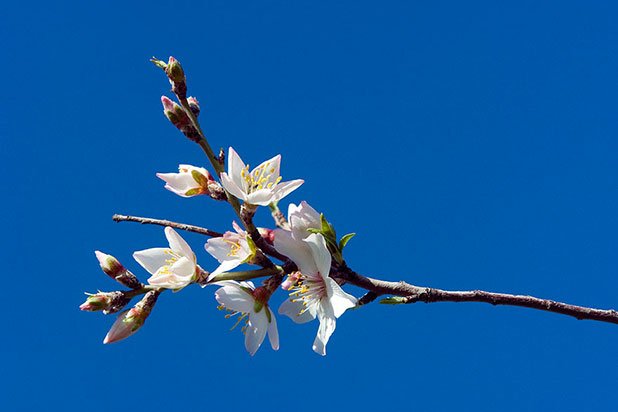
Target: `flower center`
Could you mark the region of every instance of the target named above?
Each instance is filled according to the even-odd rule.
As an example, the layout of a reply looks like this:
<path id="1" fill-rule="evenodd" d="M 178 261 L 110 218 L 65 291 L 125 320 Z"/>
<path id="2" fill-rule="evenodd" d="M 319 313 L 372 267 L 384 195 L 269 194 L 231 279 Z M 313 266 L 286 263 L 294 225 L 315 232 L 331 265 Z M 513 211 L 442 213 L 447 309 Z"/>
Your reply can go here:
<path id="1" fill-rule="evenodd" d="M 244 335 L 248 326 L 248 313 L 234 311 L 227 309 L 224 305 L 220 305 L 216 307 L 219 310 L 224 310 L 228 312 L 225 316 L 226 320 L 227 319 L 231 318 L 237 315 L 241 315 L 237 319 L 235 323 L 230 329 L 230 331 L 233 330 L 244 320 L 245 324 L 242 326 L 241 330 Z"/>
<path id="2" fill-rule="evenodd" d="M 311 307 L 317 304 L 319 304 L 322 299 L 327 296 L 325 283 L 319 273 L 314 276 L 309 277 L 303 274 L 300 279 L 292 289 L 293 291 L 290 295 L 291 302 L 301 302 L 304 308 L 299 311 L 298 316 L 299 316 L 306 312 Z"/>
<path id="3" fill-rule="evenodd" d="M 232 257 L 233 257 L 237 256 L 241 248 L 240 243 L 236 241 L 233 241 L 228 239 L 224 239 L 227 244 L 229 245 L 230 249 L 228 253 L 227 252 L 227 256 Z"/>
<path id="4" fill-rule="evenodd" d="M 247 189 L 247 193 L 249 193 L 266 188 L 271 189 L 275 186 L 282 180 L 281 176 L 277 177 L 274 181 L 271 178 L 275 172 L 275 168 L 271 166 L 270 162 L 259 166 L 251 172 L 249 172 L 249 165 L 246 165 L 241 171 L 241 177 L 246 183 Z"/>

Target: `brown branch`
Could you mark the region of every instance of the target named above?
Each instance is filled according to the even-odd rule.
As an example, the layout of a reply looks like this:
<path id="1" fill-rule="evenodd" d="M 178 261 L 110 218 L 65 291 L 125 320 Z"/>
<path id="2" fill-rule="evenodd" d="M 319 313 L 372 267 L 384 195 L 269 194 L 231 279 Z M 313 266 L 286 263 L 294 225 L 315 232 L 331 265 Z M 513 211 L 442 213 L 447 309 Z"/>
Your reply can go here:
<path id="1" fill-rule="evenodd" d="M 150 224 L 164 226 L 168 226 L 177 229 L 201 234 L 212 237 L 222 237 L 223 234 L 209 229 L 197 226 L 165 220 L 141 217 L 125 215 L 115 214 L 111 218 L 117 222 L 127 221 L 130 222 L 136 222 L 142 224 Z M 257 246 L 266 254 L 284 262 L 288 261 L 287 257 L 276 251 L 272 245 L 268 244 L 266 240 L 258 234 L 257 229 L 252 237 Z M 269 262 L 268 266 L 272 266 L 272 262 Z"/>
<path id="2" fill-rule="evenodd" d="M 143 224 L 150 224 L 164 226 L 168 226 L 177 229 L 201 234 L 212 237 L 222 237 L 223 234 L 212 230 L 192 225 L 174 222 L 173 221 L 133 216 L 114 214 L 112 218 L 115 222 L 120 222 L 124 221 L 135 222 Z"/>
<path id="3" fill-rule="evenodd" d="M 369 297 L 360 303 L 367 303 L 381 295 L 388 294 L 402 297 L 399 303 L 432 302 L 481 302 L 496 305 L 506 305 L 524 307 L 556 313 L 574 317 L 580 320 L 593 320 L 618 324 L 618 310 L 605 310 L 573 305 L 546 299 L 542 299 L 531 296 L 489 292 L 477 290 L 471 291 L 448 291 L 426 287 L 419 287 L 403 282 L 391 282 L 374 279 L 363 276 L 346 267 L 339 269 L 335 274 L 349 283 L 366 289 L 370 292 L 361 299 Z"/>

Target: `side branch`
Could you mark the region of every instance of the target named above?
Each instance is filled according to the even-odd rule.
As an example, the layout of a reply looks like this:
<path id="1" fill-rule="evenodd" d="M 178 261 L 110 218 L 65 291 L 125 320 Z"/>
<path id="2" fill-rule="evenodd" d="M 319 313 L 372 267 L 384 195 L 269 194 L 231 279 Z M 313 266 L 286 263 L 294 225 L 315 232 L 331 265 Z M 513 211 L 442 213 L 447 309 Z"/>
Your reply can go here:
<path id="1" fill-rule="evenodd" d="M 449 291 L 426 287 L 419 287 L 403 282 L 391 282 L 374 279 L 363 276 L 347 268 L 338 270 L 337 275 L 349 283 L 368 290 L 368 298 L 360 304 L 368 303 L 380 295 L 388 294 L 403 297 L 398 303 L 433 302 L 481 302 L 496 305 L 504 305 L 524 307 L 572 316 L 579 320 L 593 320 L 618 324 L 618 310 L 605 310 L 579 306 L 531 296 L 489 292 L 480 290 L 468 291 Z"/>
<path id="2" fill-rule="evenodd" d="M 177 229 L 201 234 L 212 237 L 222 237 L 223 234 L 212 230 L 192 225 L 174 222 L 173 221 L 149 218 L 116 214 L 112 216 L 113 221 L 118 222 L 126 221 L 144 224 L 150 224 L 164 226 L 168 226 Z"/>

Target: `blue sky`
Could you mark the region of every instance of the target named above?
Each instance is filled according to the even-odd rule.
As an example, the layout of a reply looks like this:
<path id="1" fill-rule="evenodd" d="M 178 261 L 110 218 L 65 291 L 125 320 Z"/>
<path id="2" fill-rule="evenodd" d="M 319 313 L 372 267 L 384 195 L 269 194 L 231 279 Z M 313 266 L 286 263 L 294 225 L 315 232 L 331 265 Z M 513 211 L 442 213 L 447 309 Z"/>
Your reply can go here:
<path id="1" fill-rule="evenodd" d="M 186 68 L 191 92 L 202 102 L 201 121 L 214 147 L 234 146 L 251 165 L 281 152 L 283 177 L 307 180 L 288 200 L 307 200 L 333 222 L 340 233 L 358 232 L 347 248 L 348 264 L 365 275 L 448 289 L 477 289 L 528 294 L 602 308 L 618 308 L 618 139 L 618 59 L 617 6 L 611 2 L 382 2 L 346 1 L 316 2 L 262 1 L 147 2 L 49 2 L 7 3 L 0 18 L 4 99 L 0 121 L 0 164 L 5 186 L 1 212 L 5 286 L 1 306 L 5 319 L 1 342 L 0 406 L 5 410 L 231 410 L 401 409 L 406 410 L 616 410 L 618 327 L 524 309 L 443 303 L 396 306 L 370 305 L 342 316 L 324 359 L 310 351 L 317 323 L 298 326 L 280 317 L 281 350 L 274 352 L 264 345 L 253 359 L 244 351 L 241 333 L 217 311 L 212 289 L 191 288 L 163 296 L 142 331 L 124 342 L 104 346 L 101 342 L 114 317 L 78 311 L 84 291 L 113 290 L 116 284 L 100 273 L 93 251 L 97 249 L 113 254 L 145 280 L 131 252 L 166 244 L 162 228 L 111 222 L 113 212 L 165 218 L 226 230 L 234 217 L 224 205 L 201 199 L 181 199 L 164 190 L 154 173 L 173 171 L 179 163 L 207 164 L 200 151 L 175 131 L 161 113 L 159 98 L 170 90 L 164 75 L 147 61 L 151 57 L 177 56 Z M 204 268 L 215 268 L 198 235 L 186 235 Z M 271 224 L 264 212 L 257 223 Z M 285 296 L 281 292 L 273 298 L 276 306 Z"/>

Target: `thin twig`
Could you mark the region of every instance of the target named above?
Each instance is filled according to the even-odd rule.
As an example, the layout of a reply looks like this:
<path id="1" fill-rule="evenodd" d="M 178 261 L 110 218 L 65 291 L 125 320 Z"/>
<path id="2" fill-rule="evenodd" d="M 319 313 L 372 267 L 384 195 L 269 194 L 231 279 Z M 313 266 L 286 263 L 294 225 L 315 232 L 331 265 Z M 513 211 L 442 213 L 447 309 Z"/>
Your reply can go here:
<path id="1" fill-rule="evenodd" d="M 164 226 L 168 226 L 177 229 L 201 234 L 212 237 L 222 237 L 223 234 L 212 230 L 192 225 L 174 222 L 173 221 L 157 219 L 142 217 L 114 214 L 112 219 L 117 222 L 127 221 L 132 222 L 137 222 L 143 224 L 150 224 Z"/>
<path id="2" fill-rule="evenodd" d="M 483 291 L 479 290 L 469 291 L 449 291 L 425 287 L 418 287 L 405 282 L 393 282 L 378 280 L 363 276 L 346 267 L 337 270 L 336 275 L 344 279 L 349 283 L 373 292 L 377 296 L 387 294 L 403 297 L 400 303 L 408 303 L 423 302 L 427 303 L 438 302 L 478 302 L 489 303 L 493 305 L 506 305 L 524 307 L 572 316 L 580 320 L 593 320 L 618 324 L 618 310 L 605 310 L 573 305 L 526 295 L 516 295 Z"/>

